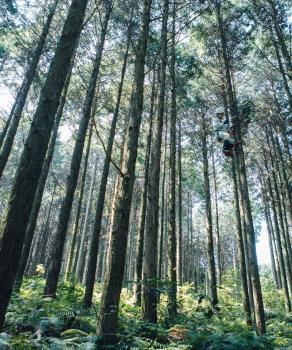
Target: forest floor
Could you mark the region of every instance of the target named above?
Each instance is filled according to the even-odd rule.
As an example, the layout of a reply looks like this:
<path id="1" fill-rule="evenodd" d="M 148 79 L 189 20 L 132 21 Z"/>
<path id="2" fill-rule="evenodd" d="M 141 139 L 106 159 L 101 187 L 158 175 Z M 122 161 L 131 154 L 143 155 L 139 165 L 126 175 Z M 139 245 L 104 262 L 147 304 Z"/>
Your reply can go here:
<path id="1" fill-rule="evenodd" d="M 292 349 L 292 314 L 286 314 L 282 308 L 283 302 L 283 296 L 274 289 L 268 275 L 264 276 L 262 284 L 265 304 L 267 324 L 267 335 L 258 338 L 254 332 L 245 325 L 243 315 L 238 284 L 235 277 L 231 275 L 225 277 L 224 283 L 219 290 L 220 310 L 218 314 L 211 316 L 209 305 L 207 299 L 199 305 L 198 300 L 199 294 L 194 292 L 192 284 L 179 287 L 179 315 L 174 319 L 167 318 L 166 307 L 165 286 L 161 286 L 161 302 L 159 308 L 159 322 L 157 326 L 146 324 L 141 320 L 139 308 L 133 306 L 133 294 L 128 290 L 124 288 L 121 300 L 119 330 L 120 343 L 107 349 L 176 349 L 215 350 L 224 349 L 231 350 L 284 349 Z M 60 283 L 56 299 L 42 299 L 42 291 L 45 281 L 40 277 L 25 279 L 20 295 L 14 295 L 7 314 L 5 331 L 0 334 L 0 349 L 51 349 L 55 350 L 72 349 L 97 349 L 98 338 L 95 334 L 96 315 L 98 314 L 98 301 L 101 295 L 101 285 L 96 286 L 94 298 L 94 306 L 90 309 L 82 309 L 83 288 L 79 285 L 72 286 L 68 283 Z"/>

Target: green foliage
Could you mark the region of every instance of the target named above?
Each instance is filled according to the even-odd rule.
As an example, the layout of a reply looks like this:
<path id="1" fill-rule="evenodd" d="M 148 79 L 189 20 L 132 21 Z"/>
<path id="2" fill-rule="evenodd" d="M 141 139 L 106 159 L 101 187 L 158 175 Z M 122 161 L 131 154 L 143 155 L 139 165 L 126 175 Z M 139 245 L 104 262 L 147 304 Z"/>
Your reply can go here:
<path id="1" fill-rule="evenodd" d="M 141 311 L 139 307 L 135 306 L 132 292 L 127 289 L 123 290 L 120 304 L 119 343 L 110 349 L 151 349 L 236 350 L 287 349 L 292 340 L 292 315 L 285 314 L 282 294 L 274 289 L 268 268 L 263 268 L 261 272 L 267 322 L 267 335 L 259 338 L 253 330 L 245 325 L 237 273 L 230 271 L 224 276 L 222 285 L 219 289 L 219 312 L 215 314 L 211 311 L 210 300 L 205 296 L 199 304 L 199 300 L 203 295 L 195 291 L 193 284 L 185 284 L 178 289 L 179 315 L 170 319 L 167 313 L 167 291 L 169 287 L 169 281 L 158 281 L 160 300 L 158 313 L 159 323 L 155 325 L 144 322 L 141 318 Z M 41 345 L 43 349 L 93 349 L 99 338 L 95 334 L 96 315 L 101 294 L 101 285 L 96 285 L 94 296 L 94 307 L 90 309 L 82 309 L 83 288 L 79 285 L 62 282 L 56 299 L 42 299 L 44 281 L 40 275 L 29 279 L 25 279 L 20 295 L 14 295 L 8 311 L 5 331 L 8 335 L 0 337 L 0 343 L 7 344 L 17 349 L 32 349 L 37 344 Z M 33 336 L 38 332 L 42 333 L 41 340 L 36 340 Z"/>

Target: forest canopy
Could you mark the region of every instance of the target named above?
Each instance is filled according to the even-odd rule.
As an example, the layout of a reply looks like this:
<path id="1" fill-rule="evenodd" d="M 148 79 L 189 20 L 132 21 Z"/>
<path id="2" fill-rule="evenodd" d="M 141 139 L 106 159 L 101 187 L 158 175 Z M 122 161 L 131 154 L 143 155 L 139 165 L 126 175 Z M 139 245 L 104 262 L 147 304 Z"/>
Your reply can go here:
<path id="1" fill-rule="evenodd" d="M 292 5 L 290 1 L 278 0 L 0 0 L 0 349 L 207 349 L 292 349 Z"/>

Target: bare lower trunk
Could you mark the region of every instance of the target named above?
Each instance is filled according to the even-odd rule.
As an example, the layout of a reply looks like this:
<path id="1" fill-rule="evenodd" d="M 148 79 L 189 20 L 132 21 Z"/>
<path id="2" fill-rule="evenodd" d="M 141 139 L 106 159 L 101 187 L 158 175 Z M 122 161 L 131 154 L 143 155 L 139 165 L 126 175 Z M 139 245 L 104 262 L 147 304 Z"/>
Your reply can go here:
<path id="1" fill-rule="evenodd" d="M 175 5 L 176 7 L 175 0 L 173 4 L 172 33 L 170 71 L 171 87 L 171 100 L 170 123 L 170 156 L 169 160 L 170 174 L 169 208 L 168 219 L 168 246 L 169 268 L 169 272 L 170 284 L 168 292 L 168 315 L 174 317 L 177 313 L 177 257 L 176 250 L 177 252 L 176 229 L 176 121 L 177 117 L 176 102 L 176 80 L 175 67 L 176 63 L 175 58 L 175 32 L 176 34 L 175 25 L 176 16 Z"/>
<path id="2" fill-rule="evenodd" d="M 216 169 L 215 164 L 214 153 L 212 149 L 212 157 L 213 177 L 214 188 L 215 202 L 215 213 L 216 233 L 216 242 L 217 262 L 217 272 L 218 284 L 220 287 L 221 283 L 221 254 L 220 239 L 220 235 L 219 231 L 220 231 L 219 225 L 219 221 L 218 202 L 217 186 Z"/>
<path id="3" fill-rule="evenodd" d="M 76 274 L 79 282 L 81 283 L 83 279 L 84 270 L 86 257 L 88 249 L 87 242 L 88 244 L 89 234 L 89 226 L 90 220 L 89 220 L 91 208 L 92 206 L 92 200 L 96 178 L 96 174 L 98 162 L 98 159 L 97 154 L 94 163 L 94 168 L 92 174 L 87 202 L 84 221 L 83 223 L 81 239 L 78 255 L 78 260 L 76 270 Z"/>
<path id="4" fill-rule="evenodd" d="M 81 179 L 81 184 L 77 208 L 75 221 L 74 225 L 73 234 L 68 261 L 67 269 L 66 274 L 66 279 L 68 279 L 70 275 L 71 277 L 70 279 L 73 283 L 74 279 L 74 275 L 72 271 L 74 256 L 76 253 L 78 257 L 78 251 L 77 249 L 75 253 L 75 249 L 77 238 L 77 237 L 79 230 L 79 226 L 81 210 L 83 198 L 85 183 L 88 165 L 88 161 L 90 152 L 91 141 L 93 129 L 93 122 L 90 127 L 88 138 L 87 146 L 85 154 L 83 167 L 83 171 Z"/>
<path id="5" fill-rule="evenodd" d="M 143 320 L 153 323 L 157 323 L 157 251 L 159 216 L 159 197 L 160 171 L 161 151 L 163 123 L 165 104 L 165 91 L 166 71 L 167 49 L 167 28 L 169 1 L 164 0 L 163 5 L 163 16 L 161 32 L 161 45 L 160 58 L 159 81 L 159 90 L 157 114 L 155 121 L 155 130 L 151 153 L 149 172 L 149 193 L 147 197 L 147 211 L 145 231 L 144 255 L 143 268 L 143 299 L 142 304 Z"/>
<path id="6" fill-rule="evenodd" d="M 149 117 L 149 132 L 147 138 L 146 150 L 144 164 L 144 180 L 143 193 L 142 197 L 141 206 L 140 219 L 138 229 L 137 247 L 136 256 L 135 283 L 135 303 L 137 306 L 141 306 L 141 295 L 142 287 L 141 283 L 142 275 L 143 260 L 144 242 L 144 236 L 146 213 L 146 209 L 148 189 L 149 177 L 149 170 L 150 156 L 152 137 L 154 106 L 156 98 L 156 86 L 155 71 L 154 73 L 152 85 L 151 102 Z"/>
<path id="7" fill-rule="evenodd" d="M 255 310 L 256 328 L 257 333 L 261 335 L 266 333 L 264 308 L 257 260 L 255 240 L 255 234 L 251 209 L 248 186 L 246 173 L 244 152 L 242 144 L 238 144 L 237 151 L 235 157 L 235 161 L 238 165 L 239 173 L 239 181 L 241 184 L 241 194 L 245 217 L 244 218 L 247 231 L 247 240 L 249 263 L 251 274 Z M 224 65 L 228 100 L 233 124 L 235 125 L 235 137 L 236 141 L 241 141 L 241 132 L 239 114 L 238 108 L 233 89 L 227 42 L 223 24 L 220 1 L 216 0 L 216 11 L 222 49 L 222 54 Z"/>
<path id="8" fill-rule="evenodd" d="M 15 289 L 19 290 L 21 286 L 23 276 L 29 255 L 30 250 L 32 241 L 42 200 L 44 190 L 51 163 L 53 156 L 58 133 L 59 126 L 63 112 L 64 107 L 68 90 L 72 70 L 73 66 L 73 61 L 72 61 L 64 87 L 61 99 L 60 104 L 56 117 L 46 157 L 43 166 L 40 178 L 39 178 L 37 191 L 34 200 L 32 210 L 30 215 L 29 222 L 25 235 L 24 245 L 23 247 L 15 282 Z"/>
<path id="9" fill-rule="evenodd" d="M 119 113 L 124 81 L 128 59 L 132 30 L 132 17 L 128 26 L 127 42 L 121 74 L 121 78 L 119 86 L 117 100 L 114 112 L 107 144 L 106 153 L 103 169 L 100 185 L 98 198 L 96 208 L 93 230 L 90 241 L 89 256 L 88 267 L 85 282 L 85 293 L 83 301 L 83 305 L 86 307 L 90 307 L 92 303 L 92 298 L 96 271 L 98 250 L 99 246 L 99 240 L 101 229 L 102 217 L 107 184 L 114 140 Z"/>
<path id="10" fill-rule="evenodd" d="M 108 258 L 108 266 L 105 279 L 103 292 L 101 300 L 99 317 L 97 323 L 97 334 L 101 336 L 105 343 L 112 343 L 116 341 L 117 337 L 117 329 L 119 302 L 124 272 L 130 212 L 137 154 L 138 141 L 140 129 L 143 106 L 144 74 L 145 57 L 147 46 L 150 20 L 151 0 L 144 0 L 143 4 L 142 23 L 140 36 L 136 52 L 132 98 L 129 122 L 127 133 L 127 138 L 124 149 L 123 164 L 122 169 L 123 175 L 121 181 L 120 189 L 115 211 Z"/>
<path id="11" fill-rule="evenodd" d="M 233 159 L 232 166 L 232 170 L 234 185 L 234 194 L 235 202 L 236 218 L 237 234 L 238 248 L 240 267 L 240 272 L 242 288 L 243 298 L 243 308 L 245 313 L 246 323 L 248 325 L 252 325 L 252 314 L 250 304 L 247 275 L 248 272 L 246 266 L 246 261 L 245 257 L 244 244 L 242 228 L 240 214 L 240 209 L 238 191 L 238 183 L 234 161 Z"/>
<path id="12" fill-rule="evenodd" d="M 204 172 L 204 183 L 205 205 L 205 217 L 207 236 L 207 254 L 208 266 L 207 270 L 208 282 L 208 293 L 210 297 L 213 308 L 218 304 L 217 290 L 216 279 L 216 270 L 214 253 L 213 232 L 212 218 L 211 201 L 210 191 L 209 174 L 208 153 L 207 140 L 206 127 L 204 117 L 203 118 L 203 122 L 202 149 Z"/>
<path id="13" fill-rule="evenodd" d="M 76 187 L 78 179 L 83 150 L 90 117 L 94 118 L 94 113 L 92 116 L 92 111 L 96 108 L 92 108 L 96 87 L 102 56 L 109 19 L 112 9 L 111 1 L 105 3 L 107 7 L 104 22 L 102 25 L 99 44 L 96 53 L 93 70 L 91 74 L 89 86 L 87 92 L 82 115 L 79 126 L 77 138 L 72 156 L 69 175 L 66 186 L 66 193 L 61 207 L 57 231 L 48 272 L 44 294 L 55 296 L 57 288 L 65 240 L 71 211 Z"/>
<path id="14" fill-rule="evenodd" d="M 274 196 L 272 187 L 271 182 L 269 178 L 267 178 L 267 183 L 271 201 L 271 205 L 274 218 L 275 228 L 275 237 L 277 250 L 279 261 L 281 276 L 282 283 L 284 291 L 285 302 L 285 306 L 287 311 L 291 311 L 291 301 L 290 301 L 288 284 L 287 273 L 285 263 L 285 258 L 287 261 L 287 257 L 285 253 L 283 255 L 283 249 L 281 239 L 279 224 L 278 222 Z"/>
<path id="15" fill-rule="evenodd" d="M 177 253 L 177 271 L 178 283 L 181 284 L 183 283 L 183 267 L 182 263 L 183 257 L 183 247 L 182 226 L 182 161 L 181 140 L 181 122 L 179 119 L 178 136 L 178 170 L 178 224 L 178 237 L 177 244 L 178 242 Z"/>

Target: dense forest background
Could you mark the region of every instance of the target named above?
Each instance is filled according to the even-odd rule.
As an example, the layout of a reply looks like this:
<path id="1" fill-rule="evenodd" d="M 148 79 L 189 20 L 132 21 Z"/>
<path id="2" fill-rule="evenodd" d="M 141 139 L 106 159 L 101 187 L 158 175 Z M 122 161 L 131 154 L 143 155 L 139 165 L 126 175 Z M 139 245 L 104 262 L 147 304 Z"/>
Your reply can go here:
<path id="1" fill-rule="evenodd" d="M 286 0 L 52 0 L 0 0 L 0 214 L 0 349 L 243 349 L 292 349 L 292 36 L 292 3 Z M 235 145 L 230 157 L 224 154 L 213 127 L 218 109 L 224 109 L 224 117 L 232 128 Z M 270 264 L 259 264 L 257 254 Z"/>

